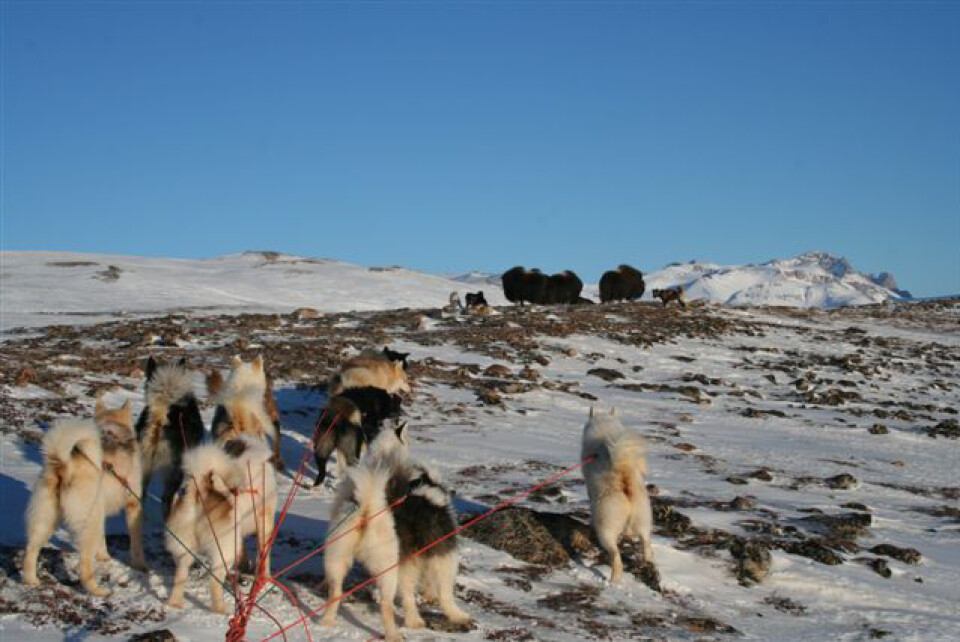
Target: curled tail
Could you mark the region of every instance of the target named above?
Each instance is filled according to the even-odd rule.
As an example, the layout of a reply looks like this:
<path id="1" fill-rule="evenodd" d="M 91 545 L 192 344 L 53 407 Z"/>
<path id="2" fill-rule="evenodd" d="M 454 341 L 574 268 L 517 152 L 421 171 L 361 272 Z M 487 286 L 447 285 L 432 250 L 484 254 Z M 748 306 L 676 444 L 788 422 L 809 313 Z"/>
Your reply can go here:
<path id="1" fill-rule="evenodd" d="M 643 491 L 643 480 L 648 473 L 645 442 L 639 434 L 629 432 L 625 432 L 615 438 L 609 448 L 610 455 L 613 471 L 625 494 L 632 499 L 638 498 Z"/>
<path id="2" fill-rule="evenodd" d="M 56 473 L 61 479 L 72 477 L 76 465 L 93 464 L 99 470 L 102 466 L 102 450 L 99 431 L 94 422 L 89 420 L 61 420 L 44 436 L 43 443 L 47 471 Z"/>

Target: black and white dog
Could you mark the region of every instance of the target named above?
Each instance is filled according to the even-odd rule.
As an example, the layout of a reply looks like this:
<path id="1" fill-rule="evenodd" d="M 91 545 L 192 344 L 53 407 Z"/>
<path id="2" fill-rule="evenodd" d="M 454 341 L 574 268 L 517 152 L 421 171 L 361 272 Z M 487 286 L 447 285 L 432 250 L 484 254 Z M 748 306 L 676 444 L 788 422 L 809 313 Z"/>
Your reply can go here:
<path id="1" fill-rule="evenodd" d="M 314 450 L 318 471 L 314 486 L 320 485 L 325 479 L 327 462 L 334 449 L 338 451 L 338 461 L 343 468 L 355 465 L 360 456 L 363 445 L 371 443 L 376 437 L 386 419 L 399 417 L 402 411 L 402 399 L 399 395 L 387 393 L 380 388 L 369 387 L 349 388 L 332 398 L 324 411 L 318 430 Z"/>
<path id="2" fill-rule="evenodd" d="M 154 472 L 160 473 L 164 480 L 162 502 L 164 518 L 168 514 L 172 500 L 183 480 L 182 464 L 184 453 L 200 445 L 204 440 L 205 429 L 193 385 L 193 374 L 186 366 L 184 357 L 175 363 L 160 363 L 151 356 L 146 365 L 145 404 L 136 424 L 136 435 L 141 447 L 143 479 L 142 487 L 144 494 L 148 491 L 150 479 Z"/>
<path id="3" fill-rule="evenodd" d="M 469 622 L 471 617 L 457 606 L 454 595 L 459 559 L 455 537 L 450 536 L 457 524 L 452 508 L 450 495 L 435 471 L 409 457 L 409 441 L 405 423 L 398 428 L 383 429 L 358 467 L 351 470 L 338 489 L 330 524 L 334 525 L 327 535 L 328 546 L 324 558 L 329 604 L 323 619 L 324 626 L 334 626 L 344 578 L 355 560 L 361 561 L 371 575 L 380 575 L 377 579 L 386 640 L 393 641 L 401 639 L 394 617 L 393 603 L 399 588 L 407 628 L 419 628 L 425 625 L 417 606 L 416 593 L 421 583 L 423 592 L 437 601 L 447 618 L 458 625 Z M 426 547 L 445 536 L 449 536 L 431 548 Z M 404 498 L 392 511 L 386 509 Z"/>
<path id="4" fill-rule="evenodd" d="M 488 304 L 484 296 L 483 291 L 479 291 L 475 293 L 467 293 L 465 296 L 466 309 L 483 306 L 487 306 Z"/>

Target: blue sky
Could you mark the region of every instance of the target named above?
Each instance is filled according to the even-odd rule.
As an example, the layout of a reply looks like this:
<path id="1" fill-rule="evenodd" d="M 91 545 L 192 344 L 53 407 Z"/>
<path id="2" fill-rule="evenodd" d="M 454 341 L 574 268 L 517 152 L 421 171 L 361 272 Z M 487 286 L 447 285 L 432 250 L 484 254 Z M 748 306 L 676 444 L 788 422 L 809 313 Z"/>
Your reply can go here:
<path id="1" fill-rule="evenodd" d="M 624 261 L 646 270 L 693 258 L 724 263 L 759 262 L 815 249 L 846 255 L 860 270 L 892 270 L 902 286 L 924 296 L 960 290 L 960 3 L 948 2 L 444 2 L 6 2 L 2 3 L 2 247 L 205 258 L 248 249 L 272 249 L 368 264 L 400 264 L 433 272 L 501 271 L 518 263 L 550 270 L 572 268 L 592 282 L 606 269 Z"/>

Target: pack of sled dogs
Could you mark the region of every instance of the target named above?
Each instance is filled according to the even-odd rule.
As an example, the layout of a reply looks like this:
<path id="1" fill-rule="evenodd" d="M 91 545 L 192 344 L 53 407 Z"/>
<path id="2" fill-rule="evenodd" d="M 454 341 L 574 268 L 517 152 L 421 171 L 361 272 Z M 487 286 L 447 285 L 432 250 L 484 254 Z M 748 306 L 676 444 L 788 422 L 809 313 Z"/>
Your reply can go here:
<path id="1" fill-rule="evenodd" d="M 137 570 L 147 570 L 143 546 L 144 504 L 153 476 L 159 478 L 166 547 L 176 563 L 168 606 L 183 607 L 189 569 L 200 558 L 210 576 L 211 609 L 226 612 L 223 591 L 228 574 L 243 557 L 243 538 L 256 535 L 259 570 L 270 577 L 269 542 L 276 524 L 277 472 L 283 470 L 280 449 L 280 421 L 262 356 L 248 363 L 234 356 L 226 379 L 218 370 L 206 374 L 207 395 L 215 409 L 208 437 L 194 387 L 194 374 L 184 360 L 162 363 L 150 358 L 145 371 L 144 406 L 135 423 L 130 402 L 112 410 L 98 397 L 93 419 L 66 419 L 56 422 L 43 439 L 44 465 L 26 510 L 27 541 L 22 576 L 27 585 L 38 585 L 37 558 L 59 523 L 64 522 L 78 552 L 81 585 L 96 597 L 110 594 L 97 580 L 96 563 L 108 561 L 104 524 L 106 517 L 124 510 L 130 536 L 130 564 Z M 329 395 L 311 440 L 317 467 L 316 486 L 324 482 L 328 460 L 335 450 L 341 468 L 323 560 L 330 603 L 322 622 L 334 625 L 344 579 L 356 560 L 377 580 L 386 639 L 399 640 L 393 604 L 398 591 L 406 628 L 424 627 L 417 605 L 417 595 L 436 602 L 452 623 L 466 623 L 470 617 L 455 604 L 454 591 L 459 562 L 451 495 L 436 470 L 411 456 L 407 424 L 401 421 L 405 393 L 411 390 L 407 372 L 409 354 L 388 350 L 366 351 L 346 361 L 328 384 Z M 651 560 L 651 510 L 645 482 L 647 470 L 643 438 L 623 426 L 616 414 L 591 411 L 583 432 L 581 453 L 594 531 L 611 564 L 613 583 L 622 578 L 623 566 L 618 548 L 621 537 L 641 538 L 646 560 Z"/>

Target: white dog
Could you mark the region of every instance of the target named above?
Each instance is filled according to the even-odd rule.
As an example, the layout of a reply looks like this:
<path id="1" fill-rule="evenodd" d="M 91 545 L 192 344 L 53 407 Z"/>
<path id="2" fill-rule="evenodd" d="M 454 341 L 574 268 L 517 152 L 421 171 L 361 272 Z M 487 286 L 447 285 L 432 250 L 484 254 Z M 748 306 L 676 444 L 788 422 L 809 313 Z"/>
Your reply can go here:
<path id="1" fill-rule="evenodd" d="M 622 578 L 623 566 L 618 544 L 621 534 L 633 538 L 639 536 L 642 540 L 645 561 L 652 561 L 651 539 L 652 515 L 650 502 L 644 482 L 648 471 L 645 456 L 645 443 L 640 435 L 625 429 L 613 410 L 608 414 L 595 414 L 591 407 L 589 422 L 585 425 L 582 443 L 582 459 L 592 458 L 583 467 L 591 508 L 592 523 L 600 544 L 610 557 L 612 568 L 611 582 L 617 582 Z"/>
<path id="2" fill-rule="evenodd" d="M 37 563 L 39 552 L 49 539 L 59 522 L 64 520 L 80 556 L 79 571 L 80 580 L 85 589 L 95 596 L 107 596 L 111 592 L 99 585 L 95 576 L 95 561 L 110 560 L 105 543 L 105 518 L 125 509 L 130 538 L 132 567 L 146 570 L 142 546 L 142 509 L 139 500 L 141 489 L 141 457 L 132 424 L 131 408 L 128 401 L 120 410 L 110 410 L 97 400 L 96 420 L 61 420 L 43 437 L 44 468 L 34 487 L 26 512 L 27 542 L 23 565 L 24 584 L 38 586 Z"/>
<path id="3" fill-rule="evenodd" d="M 167 548 L 176 560 L 176 571 L 168 605 L 175 608 L 182 607 L 185 584 L 193 560 L 190 550 L 205 555 L 212 571 L 211 584 L 212 610 L 224 613 L 222 584 L 228 568 L 234 565 L 246 535 L 256 533 L 258 537 L 258 550 L 262 552 L 273 531 L 277 499 L 276 480 L 269 447 L 258 436 L 245 434 L 225 442 L 223 446 L 207 445 L 190 450 L 184 456 L 184 480 L 173 502 L 168 519 Z M 265 574 L 270 575 L 269 556 L 265 561 Z"/>

